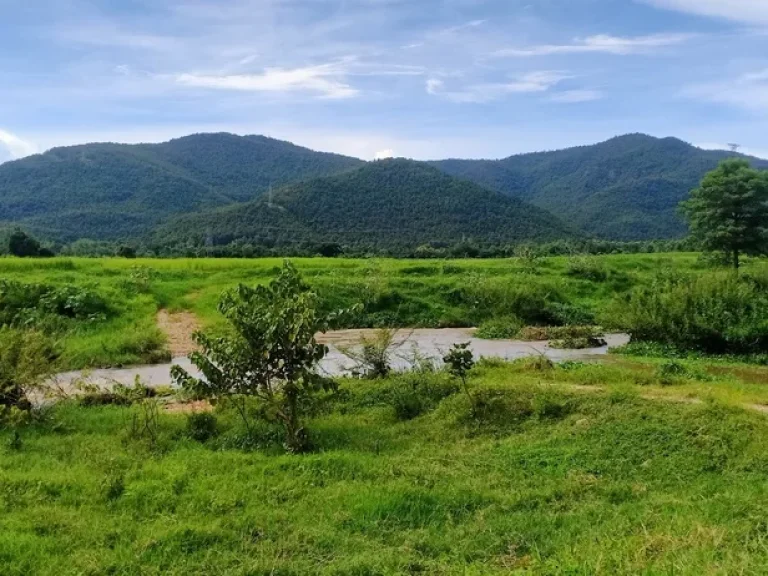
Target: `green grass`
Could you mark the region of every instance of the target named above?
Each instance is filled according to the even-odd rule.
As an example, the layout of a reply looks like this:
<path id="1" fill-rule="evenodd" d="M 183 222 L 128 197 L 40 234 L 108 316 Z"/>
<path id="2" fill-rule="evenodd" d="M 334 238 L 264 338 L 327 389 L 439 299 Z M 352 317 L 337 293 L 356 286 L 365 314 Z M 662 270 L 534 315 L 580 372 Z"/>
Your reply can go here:
<path id="1" fill-rule="evenodd" d="M 712 272 L 699 264 L 697 254 L 661 254 L 657 255 L 614 255 L 591 258 L 590 266 L 599 268 L 600 274 L 575 274 L 574 260 L 562 257 L 541 259 L 531 274 L 530 265 L 518 260 L 413 260 L 293 259 L 306 280 L 318 290 L 326 309 L 344 308 L 361 301 L 365 306 L 361 313 L 349 319 L 349 327 L 446 327 L 475 326 L 512 315 L 527 316 L 527 323 L 550 323 L 552 314 L 581 318 L 592 315 L 599 323 L 615 296 L 647 282 L 661 270 L 708 274 Z M 88 287 L 101 295 L 116 312 L 105 321 L 84 325 L 62 337 L 61 369 L 153 362 L 164 358 L 164 337 L 156 327 L 155 316 L 158 309 L 189 310 L 196 314 L 204 326 L 216 327 L 221 320 L 215 308 L 221 291 L 242 282 L 250 284 L 267 282 L 278 272 L 282 259 L 235 260 L 206 259 L 148 260 L 65 258 L 26 260 L 0 257 L 0 277 L 17 281 Z M 745 266 L 745 273 L 768 271 L 766 260 L 751 260 Z"/>
<path id="2" fill-rule="evenodd" d="M 467 398 L 458 392 L 411 421 L 399 421 L 391 404 L 392 391 L 402 383 L 402 375 L 381 381 L 342 381 L 342 393 L 307 423 L 317 452 L 302 456 L 284 455 L 272 431 L 265 429 L 259 450 L 241 450 L 242 430 L 235 415 L 222 408 L 217 414 L 221 434 L 202 445 L 186 437 L 186 416 L 163 414 L 156 446 L 128 434 L 135 407 L 81 408 L 70 402 L 57 406 L 44 422 L 22 429 L 21 449 L 11 449 L 11 432 L 0 432 L 0 563 L 2 575 L 137 574 L 365 575 L 370 574 L 764 574 L 768 565 L 768 451 L 766 415 L 735 406 L 744 399 L 766 401 L 766 369 L 733 367 L 705 379 L 698 374 L 726 368 L 686 360 L 687 374 L 670 387 L 655 380 L 658 363 L 617 358 L 612 365 L 535 366 L 532 362 L 482 362 L 469 381 L 475 394 L 494 400 L 480 419 L 471 417 Z"/>

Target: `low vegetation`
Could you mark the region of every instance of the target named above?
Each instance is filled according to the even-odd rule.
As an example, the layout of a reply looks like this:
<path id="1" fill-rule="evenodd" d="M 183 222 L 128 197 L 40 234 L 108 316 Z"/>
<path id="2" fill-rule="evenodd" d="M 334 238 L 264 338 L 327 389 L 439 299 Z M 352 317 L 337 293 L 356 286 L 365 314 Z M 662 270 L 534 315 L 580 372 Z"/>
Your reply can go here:
<path id="1" fill-rule="evenodd" d="M 743 261 L 739 280 L 700 260 L 697 254 L 623 254 L 590 257 L 586 269 L 576 257 L 518 258 L 499 260 L 407 260 L 295 259 L 294 264 L 318 296 L 322 314 L 361 305 L 344 317 L 343 328 L 447 327 L 479 327 L 478 336 L 486 338 L 521 338 L 521 330 L 538 331 L 540 337 L 563 339 L 552 327 L 602 326 L 613 331 L 632 331 L 636 342 L 652 338 L 690 349 L 739 353 L 757 350 L 761 309 L 768 270 L 765 260 L 754 258 Z M 282 259 L 237 260 L 205 259 L 158 260 L 115 258 L 90 259 L 80 258 L 29 259 L 0 258 L 0 316 L 3 324 L 34 327 L 53 336 L 61 344 L 58 370 L 170 361 L 165 338 L 155 322 L 158 310 L 193 312 L 205 329 L 216 331 L 226 326 L 216 309 L 221 293 L 242 283 L 250 286 L 264 284 L 279 272 Z M 696 302 L 703 297 L 714 307 L 719 289 L 713 285 L 729 287 L 728 313 L 719 324 L 707 325 L 702 315 L 717 316 L 716 307 L 705 314 Z M 641 317 L 652 313 L 661 322 L 685 311 L 669 311 L 662 306 L 682 305 L 688 301 L 688 311 L 697 315 L 695 327 L 689 318 L 660 332 Z M 722 331 L 731 318 L 739 321 L 715 347 L 700 346 L 706 330 Z M 660 301 L 646 308 L 644 298 Z M 703 290 L 715 291 L 705 298 Z"/>
<path id="2" fill-rule="evenodd" d="M 763 372 L 733 366 L 725 371 L 698 361 L 675 365 L 626 362 L 609 365 L 482 361 L 468 372 L 467 380 L 476 408 L 450 373 L 426 370 L 370 380 L 339 380 L 338 389 L 308 414 L 305 424 L 312 433 L 314 452 L 300 456 L 284 454 L 281 428 L 262 422 L 247 430 L 233 402 L 218 402 L 213 413 L 170 414 L 155 400 L 134 399 L 130 405 L 81 406 L 73 402 L 60 402 L 46 417 L 0 432 L 0 550 L 4 574 L 140 573 L 145 574 L 387 574 L 426 573 L 536 574 L 759 573 L 768 561 L 764 530 L 768 422 L 763 414 L 739 407 L 740 403 L 767 403 Z"/>

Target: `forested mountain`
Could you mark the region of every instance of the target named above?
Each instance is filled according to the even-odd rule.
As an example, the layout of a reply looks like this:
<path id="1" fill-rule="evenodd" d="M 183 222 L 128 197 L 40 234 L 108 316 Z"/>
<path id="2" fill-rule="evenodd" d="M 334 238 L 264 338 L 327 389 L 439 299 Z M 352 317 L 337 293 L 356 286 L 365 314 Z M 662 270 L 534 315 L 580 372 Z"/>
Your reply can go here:
<path id="1" fill-rule="evenodd" d="M 589 234 L 615 240 L 637 240 L 680 237 L 687 229 L 677 213 L 677 206 L 699 183 L 705 173 L 715 168 L 720 161 L 732 154 L 722 151 L 701 150 L 675 138 L 660 139 L 640 134 L 617 137 L 599 144 L 555 151 L 518 155 L 501 160 L 445 160 L 431 163 L 449 174 L 468 179 L 486 187 L 523 200 L 550 211 L 564 220 L 577 226 Z M 768 162 L 751 158 L 754 165 L 767 168 Z"/>
<path id="2" fill-rule="evenodd" d="M 43 239 L 67 242 L 81 238 L 104 240 L 137 240 L 169 234 L 171 242 L 193 235 L 203 242 L 204 231 L 194 226 L 209 226 L 217 239 L 255 237 L 287 243 L 305 239 L 322 242 L 362 243 L 381 246 L 391 241 L 403 245 L 421 241 L 458 242 L 465 236 L 505 242 L 515 239 L 557 235 L 559 220 L 530 205 L 547 211 L 587 235 L 619 240 L 663 239 L 684 236 L 686 227 L 677 213 L 677 205 L 728 152 L 701 150 L 674 138 L 659 139 L 639 134 L 621 136 L 596 145 L 514 156 L 501 160 L 446 160 L 429 163 L 391 162 L 368 164 L 359 159 L 318 152 L 261 136 L 238 136 L 224 133 L 193 135 L 159 144 L 91 144 L 62 148 L 0 165 L 0 228 L 19 224 Z M 285 213 L 255 200 L 271 187 Z M 156 229 L 179 216 L 192 214 L 153 234 Z M 768 169 L 768 162 L 751 159 L 756 166 Z M 205 214 L 232 204 L 233 210 Z M 252 220 L 241 217 L 245 210 Z M 274 236 L 266 235 L 270 225 Z"/>
<path id="3" fill-rule="evenodd" d="M 0 165 L 0 222 L 18 223 L 46 238 L 66 241 L 84 237 L 100 239 L 136 238 L 148 233 L 158 224 L 171 215 L 212 208 L 256 198 L 271 186 L 276 187 L 292 182 L 341 172 L 363 165 L 361 160 L 333 154 L 315 152 L 292 144 L 260 136 L 237 136 L 230 134 L 197 134 L 159 144 L 124 145 L 120 144 L 93 144 L 53 149 L 43 154 Z"/>
<path id="4" fill-rule="evenodd" d="M 225 244 L 238 239 L 260 245 L 275 246 L 308 243 L 333 242 L 357 248 L 386 249 L 410 248 L 427 243 L 454 244 L 463 240 L 497 245 L 528 240 L 550 240 L 572 236 L 574 232 L 548 212 L 466 181 L 449 176 L 426 164 L 407 160 L 385 160 L 370 163 L 354 171 L 287 186 L 274 193 L 271 199 L 263 197 L 255 201 L 210 212 L 185 216 L 173 220 L 156 231 L 155 239 L 157 243 L 198 245 L 202 243 Z"/>

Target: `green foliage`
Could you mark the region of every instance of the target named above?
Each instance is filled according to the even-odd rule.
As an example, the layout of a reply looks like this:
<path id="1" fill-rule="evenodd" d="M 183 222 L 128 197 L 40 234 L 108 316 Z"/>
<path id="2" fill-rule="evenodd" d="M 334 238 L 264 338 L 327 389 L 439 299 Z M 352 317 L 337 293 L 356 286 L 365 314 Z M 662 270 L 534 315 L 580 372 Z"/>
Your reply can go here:
<path id="1" fill-rule="evenodd" d="M 198 442 L 205 443 L 219 434 L 217 417 L 213 414 L 208 412 L 197 412 L 190 414 L 187 418 L 187 435 L 192 439 Z"/>
<path id="2" fill-rule="evenodd" d="M 470 347 L 470 343 L 464 343 L 460 344 L 454 344 L 450 350 L 443 358 L 443 360 L 449 373 L 460 379 L 464 391 L 474 409 L 476 408 L 476 400 L 470 391 L 467 382 L 467 377 L 475 365 L 474 357 Z"/>
<path id="3" fill-rule="evenodd" d="M 608 273 L 602 263 L 595 258 L 590 256 L 581 255 L 570 258 L 567 265 L 566 274 L 573 277 L 595 282 L 602 282 L 608 279 Z"/>
<path id="4" fill-rule="evenodd" d="M 342 172 L 363 164 L 360 160 L 337 155 L 314 152 L 288 143 L 259 136 L 237 136 L 230 134 L 198 134 L 159 144 L 122 145 L 118 144 L 93 144 L 53 149 L 45 153 L 0 166 L 0 213 L 5 221 L 22 223 L 36 234 L 45 234 L 47 238 L 68 241 L 84 238 L 100 239 L 124 239 L 146 234 L 159 223 L 171 215 L 251 200 L 268 189 L 304 179 Z"/>
<path id="5" fill-rule="evenodd" d="M 480 325 L 475 333 L 475 337 L 483 339 L 513 339 L 517 337 L 520 331 L 523 326 L 521 321 L 517 318 L 513 316 L 503 316 L 505 317 L 494 318 L 487 320 Z"/>
<path id="6" fill-rule="evenodd" d="M 160 228 L 155 235 L 156 243 L 163 245 L 203 244 L 210 235 L 215 245 L 225 245 L 238 240 L 268 247 L 291 248 L 302 243 L 318 246 L 331 242 L 358 251 L 383 249 L 401 253 L 415 250 L 418 246 L 433 243 L 454 244 L 464 237 L 483 244 L 495 245 L 526 240 L 550 240 L 575 236 L 570 229 L 548 213 L 519 201 L 448 176 L 425 164 L 404 160 L 388 160 L 368 164 L 354 171 L 289 186 L 277 191 L 270 197 L 208 213 L 184 216 Z"/>
<path id="7" fill-rule="evenodd" d="M 306 421 L 323 450 L 297 458 L 283 455 L 264 426 L 247 442 L 234 405 L 217 405 L 220 435 L 201 444 L 188 439 L 186 415 L 159 413 L 160 453 L 149 453 L 134 441 L 125 442 L 126 409 L 111 407 L 85 409 L 68 402 L 56 404 L 49 421 L 24 428 L 21 450 L 10 450 L 16 430 L 0 430 L 0 544 L 4 573 L 61 576 L 81 574 L 237 574 L 309 576 L 395 574 L 587 574 L 601 576 L 648 574 L 761 574 L 768 561 L 764 540 L 765 475 L 768 471 L 768 423 L 764 415 L 725 404 L 692 400 L 749 391 L 752 404 L 768 400 L 764 383 L 734 364 L 731 376 L 678 389 L 632 384 L 635 374 L 647 374 L 656 364 L 623 362 L 532 372 L 517 363 L 484 362 L 473 371 L 473 390 L 487 402 L 488 411 L 472 416 L 447 371 L 426 375 L 397 374 L 381 380 L 342 380 L 342 393 Z M 454 392 L 414 418 L 395 421 L 392 404 L 393 387 L 411 388 L 411 377 L 419 386 L 452 387 Z"/>
<path id="8" fill-rule="evenodd" d="M 93 322 L 104 320 L 110 309 L 100 296 L 88 289 L 72 286 L 57 287 L 43 284 L 30 284 L 7 280 L 0 280 L 0 325 L 21 326 L 32 326 L 48 331 L 53 331 L 66 325 L 66 321 Z"/>
<path id="9" fill-rule="evenodd" d="M 722 162 L 719 167 L 706 175 L 698 188 L 692 191 L 690 200 L 681 205 L 683 212 L 689 220 L 691 234 L 705 250 L 721 252 L 729 258 L 734 268 L 739 269 L 742 254 L 755 255 L 768 254 L 768 171 L 753 170 L 747 160 L 730 159 Z"/>
<path id="10" fill-rule="evenodd" d="M 716 168 L 719 162 L 731 154 L 725 152 L 701 150 L 674 138 L 657 139 L 643 134 L 629 134 L 591 146 L 584 146 L 557 151 L 518 155 L 497 161 L 479 160 L 445 160 L 434 164 L 446 173 L 469 180 L 545 209 L 589 234 L 603 238 L 619 240 L 644 240 L 681 237 L 685 234 L 685 225 L 677 213 L 677 206 L 698 183 L 707 172 Z M 755 165 L 767 167 L 765 162 L 753 158 Z"/>
<path id="11" fill-rule="evenodd" d="M 38 332 L 21 330 L 0 325 L 0 423 L 11 415 L 12 408 L 26 410 L 32 407 L 28 398 L 29 393 L 36 388 L 51 371 L 51 364 L 55 357 L 54 351 L 51 343 L 47 338 Z"/>
<path id="12" fill-rule="evenodd" d="M 742 354 L 763 353 L 768 350 L 768 294 L 752 280 L 725 273 L 715 273 L 700 277 L 678 276 L 662 276 L 647 285 L 638 287 L 615 303 L 613 310 L 615 322 L 629 331 L 634 341 L 660 343 L 687 350 L 716 354 Z"/>
<path id="13" fill-rule="evenodd" d="M 340 351 L 356 363 L 350 369 L 352 374 L 370 378 L 382 378 L 388 376 L 392 369 L 392 353 L 403 344 L 395 342 L 397 330 L 384 328 L 376 330 L 373 336 L 363 336 L 358 344 L 354 346 L 339 346 Z"/>
<path id="14" fill-rule="evenodd" d="M 202 351 L 192 353 L 189 357 L 205 377 L 201 379 L 193 378 L 179 366 L 173 366 L 172 375 L 177 384 L 203 397 L 215 399 L 238 397 L 255 397 L 265 405 L 265 418 L 280 423 L 284 428 L 286 450 L 299 453 L 309 447 L 308 435 L 302 423 L 308 403 L 316 392 L 328 388 L 331 383 L 317 375 L 315 368 L 328 351 L 327 347 L 316 342 L 315 335 L 328 329 L 334 317 L 318 315 L 317 295 L 309 290 L 294 267 L 286 261 L 280 274 L 267 286 L 249 287 L 242 285 L 223 294 L 218 310 L 226 319 L 231 329 L 229 333 L 219 337 L 198 333 L 196 339 Z M 249 424 L 244 404 L 240 410 L 245 423 Z"/>
<path id="15" fill-rule="evenodd" d="M 14 256 L 21 257 L 36 257 L 51 254 L 43 249 L 38 241 L 34 238 L 30 236 L 20 229 L 17 229 L 10 234 L 8 241 L 8 253 Z"/>
<path id="16" fill-rule="evenodd" d="M 136 249 L 130 246 L 124 245 L 120 245 L 116 252 L 116 256 L 124 258 L 133 259 L 137 257 Z"/>

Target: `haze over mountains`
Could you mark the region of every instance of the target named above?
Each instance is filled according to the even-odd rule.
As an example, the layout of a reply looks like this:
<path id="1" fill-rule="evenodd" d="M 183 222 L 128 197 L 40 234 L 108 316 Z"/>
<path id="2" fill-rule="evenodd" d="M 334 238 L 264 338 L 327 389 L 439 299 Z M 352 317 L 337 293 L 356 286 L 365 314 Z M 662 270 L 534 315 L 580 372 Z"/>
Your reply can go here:
<path id="1" fill-rule="evenodd" d="M 367 163 L 355 158 L 318 152 L 261 136 L 222 134 L 197 134 L 155 145 L 92 144 L 62 148 L 0 165 L 0 226 L 19 225 L 44 238 L 65 242 L 81 238 L 182 243 L 249 241 L 275 246 L 304 241 L 365 245 L 388 248 L 433 242 L 454 243 L 463 239 L 490 244 L 584 236 L 623 240 L 667 239 L 683 236 L 686 228 L 676 213 L 677 205 L 728 152 L 701 150 L 674 138 L 659 139 L 639 134 L 621 136 L 596 145 L 514 156 L 501 160 L 445 160 L 428 163 L 400 160 Z M 768 162 L 751 159 L 756 166 L 768 167 Z"/>

